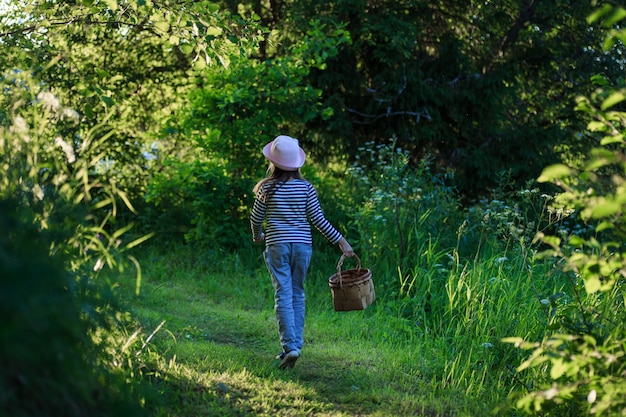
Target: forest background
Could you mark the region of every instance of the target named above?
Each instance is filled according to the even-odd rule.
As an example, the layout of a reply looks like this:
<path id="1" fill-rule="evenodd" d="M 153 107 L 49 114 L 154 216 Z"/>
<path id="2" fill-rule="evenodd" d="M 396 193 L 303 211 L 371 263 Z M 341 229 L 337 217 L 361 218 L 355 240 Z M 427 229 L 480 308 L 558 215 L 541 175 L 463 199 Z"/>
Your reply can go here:
<path id="1" fill-rule="evenodd" d="M 253 185 L 267 169 L 259 150 L 279 133 L 297 137 L 309 157 L 303 173 L 317 186 L 327 217 L 337 224 L 375 275 L 378 301 L 358 317 L 381 331 L 367 334 L 378 343 L 401 347 L 409 356 L 394 363 L 407 397 L 416 394 L 407 386 L 468 397 L 468 403 L 438 406 L 432 397 L 425 407 L 437 415 L 461 415 L 487 409 L 501 414 L 580 415 L 624 415 L 626 408 L 624 303 L 625 159 L 624 8 L 611 2 L 533 1 L 263 1 L 235 2 L 122 0 L 36 1 L 1 2 L 1 10 L 0 203 L 0 311 L 5 319 L 0 334 L 0 411 L 4 415 L 157 415 L 148 393 L 172 382 L 176 359 L 155 334 L 169 330 L 134 312 L 158 273 L 148 269 L 174 262 L 177 253 L 197 259 L 187 274 L 202 272 L 202 283 L 237 274 L 242 267 L 263 282 L 263 267 L 250 238 L 248 221 Z M 264 414 L 248 404 L 245 412 L 234 405 L 246 401 L 219 383 L 213 393 L 231 404 L 230 414 L 207 407 L 197 415 Z M 427 370 L 416 371 L 410 364 L 416 353 L 439 352 Z M 329 266 L 336 252 L 316 240 L 317 267 Z M 312 313 L 323 290 L 311 289 Z M 266 415 L 300 415 L 279 410 L 270 408 Z M 355 414 L 376 415 L 376 405 Z M 224 260 L 238 266 L 220 272 Z M 176 386 L 191 397 L 198 390 Z M 122 292 L 131 274 L 133 290 Z M 243 305 L 254 300 L 237 293 Z"/>

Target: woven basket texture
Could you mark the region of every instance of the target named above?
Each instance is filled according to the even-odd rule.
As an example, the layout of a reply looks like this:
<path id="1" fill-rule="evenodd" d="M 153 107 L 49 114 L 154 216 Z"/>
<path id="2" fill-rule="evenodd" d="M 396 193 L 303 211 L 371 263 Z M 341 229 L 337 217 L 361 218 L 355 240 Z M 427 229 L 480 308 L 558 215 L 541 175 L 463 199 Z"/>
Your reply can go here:
<path id="1" fill-rule="evenodd" d="M 361 267 L 360 259 L 357 256 L 357 268 L 341 271 L 341 267 L 343 263 L 344 255 L 339 260 L 337 267 L 337 272 L 329 278 L 329 285 L 331 289 L 333 304 L 335 311 L 343 311 L 364 310 L 375 301 L 375 292 L 373 283 L 371 270 Z"/>

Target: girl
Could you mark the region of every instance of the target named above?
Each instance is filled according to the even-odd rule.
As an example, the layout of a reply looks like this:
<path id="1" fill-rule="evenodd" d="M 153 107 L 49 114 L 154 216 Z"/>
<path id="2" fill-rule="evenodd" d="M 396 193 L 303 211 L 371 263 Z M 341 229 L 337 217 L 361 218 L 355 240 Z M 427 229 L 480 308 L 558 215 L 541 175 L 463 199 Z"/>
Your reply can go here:
<path id="1" fill-rule="evenodd" d="M 268 177 L 258 182 L 254 188 L 255 197 L 251 217 L 251 226 L 254 243 L 266 242 L 266 248 L 263 255 L 270 274 L 275 292 L 275 311 L 282 351 L 277 357 L 280 361 L 280 369 L 292 368 L 300 356 L 303 345 L 303 336 L 305 313 L 304 281 L 308 270 L 312 253 L 312 235 L 309 221 L 333 244 L 337 244 L 347 258 L 354 256 L 353 248 L 325 217 L 320 206 L 314 186 L 303 178 L 300 170 L 306 159 L 304 151 L 299 147 L 298 140 L 281 134 L 263 148 L 263 154 L 269 162 Z M 265 221 L 265 232 L 262 230 Z"/>

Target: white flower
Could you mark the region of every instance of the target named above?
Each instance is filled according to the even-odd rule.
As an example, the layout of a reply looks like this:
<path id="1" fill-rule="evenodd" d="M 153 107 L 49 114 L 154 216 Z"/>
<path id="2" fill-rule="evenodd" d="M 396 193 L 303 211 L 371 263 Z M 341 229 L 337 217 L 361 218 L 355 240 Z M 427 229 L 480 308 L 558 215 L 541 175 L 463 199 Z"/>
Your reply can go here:
<path id="1" fill-rule="evenodd" d="M 78 122 L 80 118 L 79 114 L 76 110 L 69 108 L 63 108 L 62 118 L 67 118 L 75 121 Z"/>
<path id="2" fill-rule="evenodd" d="M 59 99 L 50 92 L 40 92 L 37 97 L 42 103 L 45 108 L 49 110 L 55 112 L 59 110 L 60 104 Z"/>
<path id="3" fill-rule="evenodd" d="M 36 198 L 41 201 L 44 197 L 44 192 L 42 188 L 39 184 L 35 184 L 32 190 L 33 193 L 35 197 Z"/>
<path id="4" fill-rule="evenodd" d="M 23 117 L 19 116 L 16 116 L 13 121 L 13 125 L 12 130 L 17 133 L 24 133 L 28 131 L 28 125 L 26 121 Z"/>
<path id="5" fill-rule="evenodd" d="M 93 268 L 94 271 L 97 271 L 102 269 L 104 265 L 104 262 L 99 258 L 98 258 L 96 263 Z"/>
<path id="6" fill-rule="evenodd" d="M 13 125 L 9 127 L 9 131 L 17 134 L 23 138 L 24 142 L 29 143 L 31 140 L 30 136 L 26 134 L 28 132 L 29 128 L 27 121 L 22 117 L 16 116 L 13 121 Z"/>
<path id="7" fill-rule="evenodd" d="M 597 397 L 597 393 L 595 389 L 592 389 L 589 393 L 587 397 L 587 401 L 590 403 L 594 403 L 596 401 Z"/>
<path id="8" fill-rule="evenodd" d="M 66 142 L 65 142 L 60 136 L 55 139 L 55 144 L 56 144 L 61 147 L 61 148 L 66 155 L 68 163 L 73 163 L 76 159 L 73 147 Z"/>

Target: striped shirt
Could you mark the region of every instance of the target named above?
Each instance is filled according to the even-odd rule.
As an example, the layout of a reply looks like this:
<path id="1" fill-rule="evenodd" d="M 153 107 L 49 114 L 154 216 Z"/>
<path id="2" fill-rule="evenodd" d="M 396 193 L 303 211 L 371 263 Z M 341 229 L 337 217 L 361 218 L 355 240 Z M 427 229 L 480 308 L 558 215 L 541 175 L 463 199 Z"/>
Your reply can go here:
<path id="1" fill-rule="evenodd" d="M 271 187 L 272 181 L 266 182 L 256 194 L 250 219 L 253 239 L 260 237 L 265 221 L 265 240 L 267 245 L 279 243 L 312 243 L 311 223 L 319 230 L 321 234 L 333 244 L 338 243 L 342 236 L 325 217 L 319 203 L 316 191 L 313 185 L 306 180 L 295 179 L 282 183 L 278 183 L 268 201 L 267 191 Z"/>

